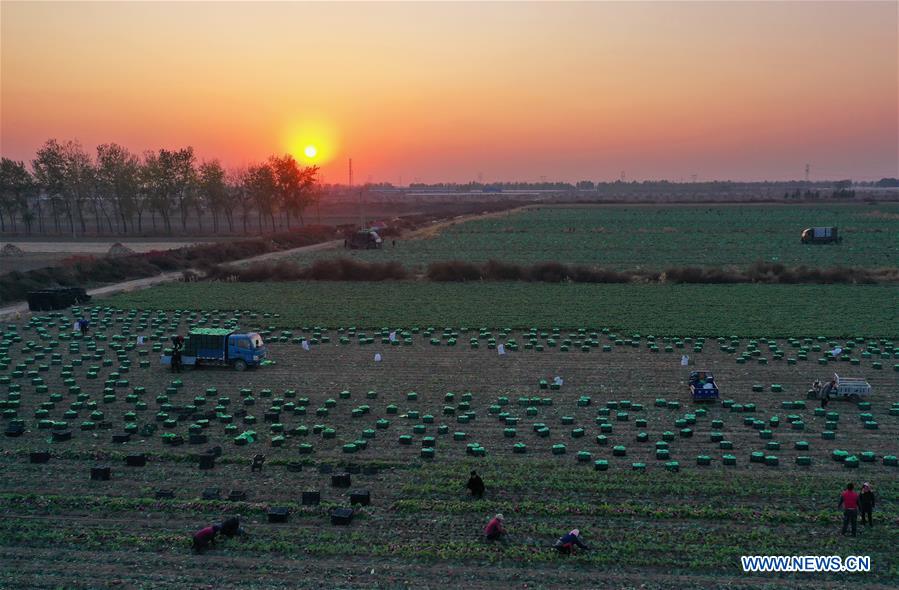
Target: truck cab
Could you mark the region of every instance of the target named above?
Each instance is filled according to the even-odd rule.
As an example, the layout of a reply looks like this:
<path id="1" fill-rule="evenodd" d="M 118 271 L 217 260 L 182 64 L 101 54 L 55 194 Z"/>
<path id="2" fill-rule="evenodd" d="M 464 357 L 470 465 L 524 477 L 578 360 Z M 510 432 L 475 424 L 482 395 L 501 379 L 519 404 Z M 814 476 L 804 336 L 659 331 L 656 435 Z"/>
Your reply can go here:
<path id="1" fill-rule="evenodd" d="M 236 333 L 228 335 L 228 343 L 227 358 L 232 366 L 237 370 L 243 370 L 249 367 L 257 366 L 265 359 L 266 351 L 262 338 L 258 333 Z"/>
<path id="2" fill-rule="evenodd" d="M 689 386 L 692 399 L 695 402 L 715 401 L 719 399 L 720 393 L 713 374 L 708 370 L 699 370 L 690 372 L 689 381 Z"/>

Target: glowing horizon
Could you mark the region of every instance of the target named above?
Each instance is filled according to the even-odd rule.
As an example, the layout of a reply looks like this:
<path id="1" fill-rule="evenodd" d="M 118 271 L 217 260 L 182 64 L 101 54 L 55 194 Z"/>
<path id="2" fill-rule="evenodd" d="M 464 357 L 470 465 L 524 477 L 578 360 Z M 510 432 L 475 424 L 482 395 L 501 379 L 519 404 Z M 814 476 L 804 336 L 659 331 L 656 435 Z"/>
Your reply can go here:
<path id="1" fill-rule="evenodd" d="M 228 167 L 261 161 L 273 154 L 291 153 L 300 163 L 320 165 L 327 182 L 347 182 L 347 158 L 353 158 L 356 182 L 451 182 L 517 180 L 615 180 L 623 170 L 628 179 L 779 180 L 802 178 L 807 162 L 813 178 L 873 179 L 899 175 L 899 96 L 897 89 L 897 2 L 539 3 L 34 3 L 0 2 L 0 154 L 29 162 L 45 139 L 78 139 L 90 151 L 99 143 L 117 142 L 135 151 L 193 145 L 200 159 L 217 157 Z"/>

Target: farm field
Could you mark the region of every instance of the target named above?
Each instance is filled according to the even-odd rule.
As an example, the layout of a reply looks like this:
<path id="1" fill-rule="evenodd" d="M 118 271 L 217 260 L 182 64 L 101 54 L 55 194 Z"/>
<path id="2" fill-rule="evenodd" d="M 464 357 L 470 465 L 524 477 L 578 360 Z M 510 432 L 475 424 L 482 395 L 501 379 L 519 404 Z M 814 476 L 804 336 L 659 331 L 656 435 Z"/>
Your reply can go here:
<path id="1" fill-rule="evenodd" d="M 893 542 L 899 510 L 899 377 L 896 339 L 860 333 L 851 339 L 813 337 L 655 338 L 609 329 L 400 329 L 392 345 L 385 330 L 267 328 L 274 319 L 264 313 L 164 312 L 93 307 L 93 331 L 85 338 L 70 333 L 72 313 L 37 317 L 5 325 L 0 358 L 0 393 L 4 423 L 24 425 L 22 436 L 2 438 L 0 554 L 4 563 L 0 585 L 11 587 L 343 587 L 558 587 L 559 583 L 593 587 L 700 588 L 826 588 L 861 582 L 867 587 L 896 587 L 899 569 Z M 215 368 L 170 374 L 157 364 L 168 335 L 195 326 L 237 326 L 264 334 L 272 364 L 244 373 Z M 873 569 L 869 574 L 745 575 L 739 568 L 739 555 L 870 555 Z M 850 480 L 873 482 L 879 499 L 874 526 L 855 539 L 838 536 L 837 492 Z M 810 381 L 835 373 L 866 376 L 875 391 L 867 406 L 834 400 L 825 410 L 805 395 Z M 249 538 L 225 541 L 202 557 L 189 554 L 189 534 L 226 514 L 240 514 Z M 696 407 L 686 399 L 685 373 L 693 367 L 713 370 L 722 392 L 722 402 Z M 555 538 L 576 526 L 595 550 L 562 560 L 549 547 Z M 346 528 L 329 524 L 328 509 L 348 505 L 354 490 L 368 490 L 371 500 Z M 495 512 L 505 513 L 511 536 L 505 545 L 484 545 L 477 535 Z M 470 469 L 478 469 L 489 487 L 484 500 L 471 500 L 462 489 Z M 208 488 L 247 493 L 243 500 L 202 499 Z M 198 470 L 198 456 L 215 446 L 222 447 L 213 469 Z M 288 523 L 267 523 L 266 511 L 285 506 L 291 513 Z M 91 467 L 110 466 L 111 480 L 91 481 Z M 332 474 L 350 472 L 350 488 L 332 488 Z M 837 344 L 846 350 L 840 361 L 818 360 Z M 29 463 L 30 452 L 48 450 L 52 458 L 45 464 Z M 125 456 L 145 453 L 146 467 L 126 467 Z M 261 474 L 249 471 L 255 453 L 268 456 Z M 303 505 L 305 491 L 320 492 L 321 505 Z M 565 380 L 556 390 L 549 384 L 557 374 Z M 692 367 L 681 367 L 681 354 L 690 355 Z M 156 498 L 160 489 L 171 490 L 174 498 Z"/>
<path id="2" fill-rule="evenodd" d="M 420 270 L 430 262 L 452 260 L 483 262 L 490 259 L 525 264 L 548 261 L 599 266 L 620 270 L 657 270 L 685 266 L 714 267 L 744 267 L 756 261 L 780 263 L 789 266 L 829 267 L 836 266 L 887 267 L 899 265 L 899 203 L 868 204 L 645 206 L 562 206 L 533 208 L 499 217 L 457 224 L 425 239 L 400 240 L 395 248 L 388 242 L 383 250 L 323 252 L 293 258 L 301 264 L 336 256 L 350 256 L 367 262 L 397 260 L 410 269 Z M 839 246 L 799 244 L 801 230 L 814 225 L 837 226 L 844 241 Z"/>
<path id="3" fill-rule="evenodd" d="M 733 335 L 760 337 L 805 335 L 898 337 L 896 302 L 899 298 L 899 286 L 809 285 L 723 285 L 555 284 L 523 283 L 338 282 L 320 281 L 281 283 L 179 283 L 118 295 L 103 302 L 122 308 L 175 310 L 179 309 L 224 310 L 245 309 L 268 314 L 265 324 L 285 329 L 304 325 L 377 327 L 384 326 L 509 326 L 513 327 L 552 326 L 571 328 L 593 326 L 658 335 Z"/>

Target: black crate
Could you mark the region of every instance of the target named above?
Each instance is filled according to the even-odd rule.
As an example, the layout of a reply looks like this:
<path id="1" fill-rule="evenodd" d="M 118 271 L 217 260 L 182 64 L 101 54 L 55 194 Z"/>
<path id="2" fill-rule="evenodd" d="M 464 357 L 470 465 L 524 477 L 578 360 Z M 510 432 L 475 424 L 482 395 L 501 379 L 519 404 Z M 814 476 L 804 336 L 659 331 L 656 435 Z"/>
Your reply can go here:
<path id="1" fill-rule="evenodd" d="M 69 430 L 64 431 L 56 431 L 52 433 L 52 438 L 54 442 L 62 442 L 70 440 L 72 436 L 72 432 Z"/>
<path id="2" fill-rule="evenodd" d="M 345 471 L 350 474 L 360 474 L 361 472 L 361 468 L 359 465 L 353 464 L 349 464 L 345 466 Z"/>
<path id="3" fill-rule="evenodd" d="M 351 477 L 349 473 L 342 473 L 338 474 L 333 474 L 331 477 L 331 483 L 332 487 L 341 488 L 347 488 L 351 486 Z"/>
<path id="4" fill-rule="evenodd" d="M 331 474 L 333 471 L 333 466 L 329 464 L 321 464 L 318 466 L 318 470 L 320 474 Z"/>
<path id="5" fill-rule="evenodd" d="M 155 495 L 156 499 L 175 499 L 175 490 L 171 488 L 167 488 L 165 489 L 160 489 L 156 490 Z"/>
<path id="6" fill-rule="evenodd" d="M 97 428 L 103 430 L 108 430 L 112 429 L 113 425 L 111 421 L 101 421 L 97 423 Z"/>
<path id="7" fill-rule="evenodd" d="M 367 490 L 357 490 L 352 492 L 350 496 L 350 503 L 353 505 L 359 504 L 360 505 L 366 506 L 370 504 L 370 492 Z"/>
<path id="8" fill-rule="evenodd" d="M 302 505 L 319 505 L 321 500 L 320 496 L 320 492 L 316 491 L 303 491 L 302 494 Z"/>
<path id="9" fill-rule="evenodd" d="M 204 470 L 213 469 L 215 466 L 215 456 L 211 455 L 200 455 L 198 465 L 199 469 Z"/>
<path id="10" fill-rule="evenodd" d="M 228 496 L 228 501 L 246 501 L 248 497 L 246 491 L 232 490 Z"/>
<path id="11" fill-rule="evenodd" d="M 192 445 L 204 444 L 208 444 L 208 436 L 205 434 L 190 433 L 189 436 L 188 443 Z"/>
<path id="12" fill-rule="evenodd" d="M 18 437 L 25 433 L 25 429 L 24 425 L 18 424 L 9 424 L 4 432 L 7 437 Z"/>
<path id="13" fill-rule="evenodd" d="M 140 454 L 135 454 L 129 455 L 125 457 L 125 462 L 127 466 L 134 467 L 142 467 L 146 465 L 146 455 L 142 453 Z"/>
<path id="14" fill-rule="evenodd" d="M 345 526 L 351 523 L 354 513 L 352 508 L 336 508 L 331 511 L 330 515 L 331 525 L 340 525 Z"/>
<path id="15" fill-rule="evenodd" d="M 270 423 L 276 423 L 280 421 L 280 414 L 275 412 L 265 412 L 264 417 L 265 422 Z"/>
<path id="16" fill-rule="evenodd" d="M 29 456 L 30 463 L 41 464 L 47 463 L 50 458 L 50 453 L 47 451 L 37 451 L 35 452 L 31 452 Z"/>
<path id="17" fill-rule="evenodd" d="M 290 512 L 288 508 L 284 507 L 273 507 L 268 510 L 267 514 L 269 523 L 284 523 L 288 521 Z"/>
<path id="18" fill-rule="evenodd" d="M 130 442 L 130 434 L 125 433 L 123 434 L 114 434 L 112 437 L 112 442 L 121 444 Z"/>
<path id="19" fill-rule="evenodd" d="M 378 469 L 377 467 L 369 466 L 364 466 L 362 470 L 362 474 L 368 476 L 374 476 L 378 474 Z"/>
<path id="20" fill-rule="evenodd" d="M 296 473 L 297 472 L 301 472 L 302 470 L 302 464 L 300 463 L 294 462 L 290 462 L 285 465 L 287 466 L 286 467 L 287 471 Z"/>
<path id="21" fill-rule="evenodd" d="M 217 457 L 221 456 L 222 452 L 222 448 L 219 446 L 215 446 L 217 447 L 212 447 L 208 449 L 207 448 L 206 454 L 211 455 L 215 457 Z"/>
<path id="22" fill-rule="evenodd" d="M 97 466 L 91 468 L 91 480 L 100 481 L 106 481 L 110 480 L 111 476 L 111 468 L 107 466 Z"/>
<path id="23" fill-rule="evenodd" d="M 220 489 L 218 488 L 206 488 L 202 493 L 202 500 L 220 500 L 221 496 Z"/>

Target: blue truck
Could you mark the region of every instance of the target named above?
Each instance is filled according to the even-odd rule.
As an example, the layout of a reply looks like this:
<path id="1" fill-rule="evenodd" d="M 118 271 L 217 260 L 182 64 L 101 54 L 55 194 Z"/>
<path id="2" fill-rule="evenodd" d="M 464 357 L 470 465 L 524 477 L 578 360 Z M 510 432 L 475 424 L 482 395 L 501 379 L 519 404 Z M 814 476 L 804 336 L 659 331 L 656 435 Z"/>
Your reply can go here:
<path id="1" fill-rule="evenodd" d="M 191 330 L 185 339 L 181 353 L 181 366 L 229 366 L 240 372 L 261 365 L 266 357 L 266 348 L 259 333 L 240 333 L 227 329 L 209 328 Z M 162 364 L 170 367 L 172 358 L 172 349 L 166 349 L 161 357 Z"/>
<path id="2" fill-rule="evenodd" d="M 707 370 L 699 370 L 690 372 L 689 383 L 689 387 L 693 402 L 714 401 L 718 400 L 720 395 L 718 386 L 711 371 Z"/>

